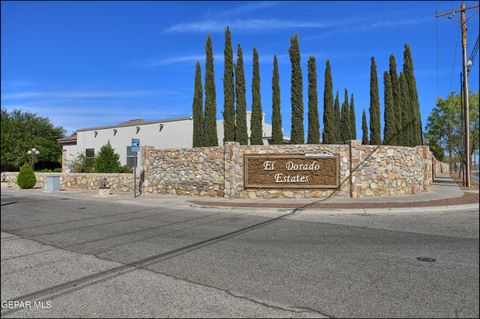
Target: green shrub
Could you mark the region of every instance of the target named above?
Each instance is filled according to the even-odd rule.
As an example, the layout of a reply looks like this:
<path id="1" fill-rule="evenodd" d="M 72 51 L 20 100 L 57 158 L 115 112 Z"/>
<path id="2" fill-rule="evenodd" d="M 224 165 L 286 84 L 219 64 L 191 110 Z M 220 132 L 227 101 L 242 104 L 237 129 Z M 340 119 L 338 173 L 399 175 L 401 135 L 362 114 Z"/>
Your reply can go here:
<path id="1" fill-rule="evenodd" d="M 90 161 L 87 158 L 85 153 L 78 153 L 76 158 L 72 161 L 70 165 L 70 169 L 72 173 L 93 173 L 93 168 Z"/>
<path id="2" fill-rule="evenodd" d="M 51 173 L 53 171 L 51 169 L 45 168 L 43 169 L 37 170 L 37 172 L 47 173 Z"/>
<path id="3" fill-rule="evenodd" d="M 62 168 L 60 167 L 58 167 L 54 169 L 53 172 L 60 173 L 62 172 Z"/>
<path id="4" fill-rule="evenodd" d="M 118 172 L 123 173 L 133 173 L 133 169 L 130 167 L 126 165 L 125 165 L 123 166 L 122 166 L 120 171 Z"/>
<path id="5" fill-rule="evenodd" d="M 98 154 L 95 158 L 93 166 L 96 173 L 117 173 L 121 172 L 122 168 L 119 158 L 119 155 L 115 153 L 115 151 L 108 141 L 106 145 L 102 146 Z"/>
<path id="6" fill-rule="evenodd" d="M 17 177 L 17 183 L 21 189 L 29 189 L 34 187 L 36 183 L 36 178 L 34 173 L 32 169 L 29 164 L 25 163 L 20 169 L 20 171 Z"/>

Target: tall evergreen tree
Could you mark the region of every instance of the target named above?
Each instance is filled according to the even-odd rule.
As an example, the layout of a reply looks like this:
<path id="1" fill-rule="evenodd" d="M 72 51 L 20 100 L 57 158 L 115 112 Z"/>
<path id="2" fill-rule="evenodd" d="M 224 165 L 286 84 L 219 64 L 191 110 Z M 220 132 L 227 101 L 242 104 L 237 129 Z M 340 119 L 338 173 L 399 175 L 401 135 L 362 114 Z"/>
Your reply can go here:
<path id="1" fill-rule="evenodd" d="M 223 78 L 224 92 L 224 109 L 223 113 L 224 121 L 224 141 L 234 141 L 235 125 L 234 93 L 234 77 L 233 54 L 232 46 L 231 41 L 231 34 L 228 25 L 225 31 L 224 65 L 224 74 Z"/>
<path id="2" fill-rule="evenodd" d="M 307 144 L 316 144 L 320 143 L 320 131 L 318 113 L 318 103 L 317 84 L 316 61 L 314 56 L 310 56 L 308 62 L 308 135 Z"/>
<path id="3" fill-rule="evenodd" d="M 413 122 L 412 120 L 413 127 L 412 146 L 418 145 L 422 145 L 423 133 L 418 95 L 415 76 L 414 75 L 413 59 L 412 58 L 410 47 L 407 43 L 404 46 L 404 59 L 403 72 L 405 76 L 406 82 L 408 86 L 409 108 L 412 113 L 413 117 Z"/>
<path id="4" fill-rule="evenodd" d="M 362 119 L 362 144 L 365 145 L 369 144 L 368 127 L 366 114 L 365 110 L 363 110 Z"/>
<path id="5" fill-rule="evenodd" d="M 336 94 L 334 106 L 335 116 L 335 143 L 340 143 L 341 141 L 341 113 L 339 97 L 339 93 L 337 90 Z"/>
<path id="6" fill-rule="evenodd" d="M 291 101 L 292 113 L 291 134 L 291 138 L 290 140 L 291 144 L 304 144 L 304 126 L 303 122 L 304 117 L 303 98 L 303 81 L 300 60 L 300 51 L 298 39 L 298 34 L 295 34 L 290 40 L 290 45 L 289 52 L 291 64 Z"/>
<path id="7" fill-rule="evenodd" d="M 323 121 L 324 125 L 323 138 L 323 144 L 331 144 L 335 143 L 335 113 L 333 95 L 333 90 L 331 70 L 330 61 L 327 59 L 326 64 L 324 80 L 324 104 Z"/>
<path id="8" fill-rule="evenodd" d="M 355 95 L 351 94 L 350 107 L 350 118 L 351 136 L 351 140 L 356 140 L 356 118 L 354 104 L 354 96 Z"/>
<path id="9" fill-rule="evenodd" d="M 253 52 L 253 66 L 252 89 L 252 105 L 251 126 L 250 145 L 263 145 L 262 119 L 262 111 L 260 89 L 260 80 L 259 61 L 258 52 L 254 47 Z"/>
<path id="10" fill-rule="evenodd" d="M 402 133 L 401 122 L 402 124 L 401 115 L 401 100 L 400 87 L 395 58 L 392 53 L 389 60 L 389 75 L 391 80 L 392 90 L 393 103 L 394 107 L 395 127 L 395 135 L 392 141 L 391 145 L 402 145 Z"/>
<path id="11" fill-rule="evenodd" d="M 244 71 L 243 57 L 243 53 L 242 49 L 240 45 L 238 45 L 237 50 L 237 62 L 235 66 L 235 81 L 236 103 L 235 135 L 235 141 L 243 145 L 248 145 L 248 133 L 247 129 L 246 106 L 246 89 Z"/>
<path id="12" fill-rule="evenodd" d="M 201 74 L 201 69 L 200 64 L 197 60 L 196 65 L 196 69 L 194 87 L 194 97 L 192 106 L 193 124 L 193 147 L 199 147 L 203 146 L 203 94 Z"/>
<path id="13" fill-rule="evenodd" d="M 282 120 L 280 108 L 280 88 L 279 77 L 278 62 L 276 54 L 274 57 L 274 63 L 272 81 L 272 144 L 282 144 L 283 142 Z"/>
<path id="14" fill-rule="evenodd" d="M 374 57 L 371 58 L 370 83 L 370 106 L 369 110 L 370 114 L 370 145 L 377 145 L 381 144 L 381 139 L 380 114 L 380 107 L 378 85 L 377 70 Z"/>
<path id="15" fill-rule="evenodd" d="M 407 146 L 413 146 L 413 130 L 414 118 L 411 113 L 410 107 L 409 94 L 409 89 L 405 75 L 402 71 L 399 77 L 401 107 L 402 121 L 402 144 L 400 145 Z"/>
<path id="16" fill-rule="evenodd" d="M 351 135 L 350 116 L 350 109 L 348 101 L 348 92 L 346 88 L 345 89 L 345 96 L 344 101 L 342 104 L 340 127 L 341 129 L 341 141 L 344 143 L 349 140 L 351 139 Z"/>
<path id="17" fill-rule="evenodd" d="M 395 136 L 396 138 L 395 130 L 396 132 L 395 111 L 393 101 L 393 90 L 389 73 L 385 71 L 384 74 L 384 136 L 384 141 L 383 141 L 385 145 L 395 145 L 396 141 Z"/>
<path id="18" fill-rule="evenodd" d="M 216 125 L 216 93 L 214 71 L 214 59 L 212 41 L 211 35 L 209 34 L 207 39 L 206 46 L 206 62 L 205 85 L 205 110 L 204 119 L 205 123 L 204 130 L 204 137 L 205 139 L 204 146 L 218 146 L 217 130 Z"/>

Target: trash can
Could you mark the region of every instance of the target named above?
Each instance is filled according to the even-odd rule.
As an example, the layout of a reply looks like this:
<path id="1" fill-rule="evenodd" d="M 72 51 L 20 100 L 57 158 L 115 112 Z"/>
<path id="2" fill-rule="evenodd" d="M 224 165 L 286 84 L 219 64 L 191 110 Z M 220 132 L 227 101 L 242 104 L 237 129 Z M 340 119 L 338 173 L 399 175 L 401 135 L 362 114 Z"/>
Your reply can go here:
<path id="1" fill-rule="evenodd" d="M 44 191 L 47 192 L 53 192 L 60 191 L 60 180 L 61 176 L 59 175 L 50 175 L 46 176 L 44 184 Z"/>

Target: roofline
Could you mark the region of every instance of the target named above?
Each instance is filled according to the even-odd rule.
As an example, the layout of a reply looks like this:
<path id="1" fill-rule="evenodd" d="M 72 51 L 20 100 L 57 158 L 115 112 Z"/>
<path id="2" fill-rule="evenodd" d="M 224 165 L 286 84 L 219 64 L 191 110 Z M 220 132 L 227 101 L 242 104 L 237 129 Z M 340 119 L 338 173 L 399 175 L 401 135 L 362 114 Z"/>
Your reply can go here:
<path id="1" fill-rule="evenodd" d="M 148 121 L 142 122 L 144 123 L 130 124 L 126 123 L 121 125 L 112 125 L 87 128 L 78 129 L 77 132 L 79 132 L 95 130 L 105 129 L 122 127 L 137 126 L 147 125 L 152 124 L 160 123 L 173 122 L 179 121 L 192 120 L 192 119 L 192 116 L 177 118 L 158 120 Z"/>

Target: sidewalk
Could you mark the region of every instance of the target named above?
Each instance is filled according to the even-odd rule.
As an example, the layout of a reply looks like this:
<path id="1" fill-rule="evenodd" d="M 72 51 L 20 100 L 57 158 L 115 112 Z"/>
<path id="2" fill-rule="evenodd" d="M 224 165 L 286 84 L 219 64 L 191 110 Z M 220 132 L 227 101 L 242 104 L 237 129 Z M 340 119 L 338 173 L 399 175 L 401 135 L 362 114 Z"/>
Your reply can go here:
<path id="1" fill-rule="evenodd" d="M 133 192 L 123 192 L 115 193 L 107 197 L 99 197 L 98 191 L 74 189 L 53 193 L 46 193 L 39 189 L 25 190 L 11 189 L 1 189 L 7 193 L 13 193 L 24 192 L 30 195 L 47 195 L 57 197 L 65 197 L 84 198 L 128 204 L 135 204 L 183 209 L 192 207 L 205 208 L 232 208 L 285 209 L 312 209 L 347 210 L 351 211 L 355 210 L 376 209 L 416 208 L 425 211 L 429 207 L 442 207 L 442 209 L 478 209 L 479 195 L 478 191 L 463 191 L 451 177 L 444 176 L 436 179 L 432 186 L 431 191 L 410 195 L 378 197 L 350 198 L 337 197 L 322 199 L 257 199 L 253 200 L 187 196 L 164 194 L 142 194 L 133 199 Z"/>

